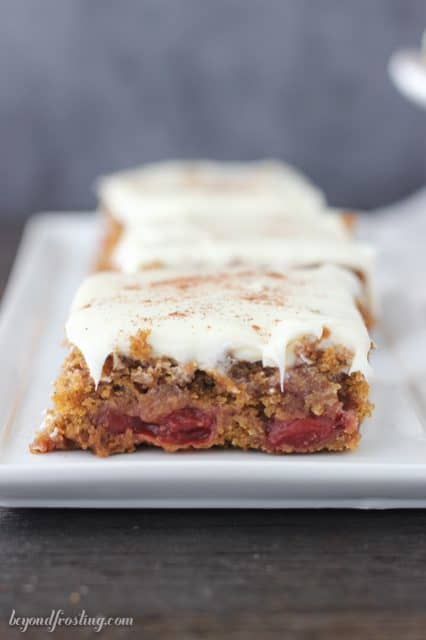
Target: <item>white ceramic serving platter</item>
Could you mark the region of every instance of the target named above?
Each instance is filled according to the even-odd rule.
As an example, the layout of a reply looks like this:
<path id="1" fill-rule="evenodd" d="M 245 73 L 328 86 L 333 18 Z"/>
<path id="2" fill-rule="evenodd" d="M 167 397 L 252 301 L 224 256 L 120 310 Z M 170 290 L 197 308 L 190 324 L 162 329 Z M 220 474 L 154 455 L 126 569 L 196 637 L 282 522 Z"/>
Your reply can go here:
<path id="1" fill-rule="evenodd" d="M 98 230 L 94 214 L 47 214 L 34 218 L 27 227 L 0 313 L 0 505 L 38 507 L 233 507 L 337 507 L 378 508 L 426 506 L 426 431 L 422 416 L 422 395 L 406 372 L 403 376 L 398 351 L 392 345 L 397 328 L 393 319 L 376 338 L 380 346 L 375 358 L 376 378 L 372 388 L 376 410 L 373 418 L 364 423 L 362 442 L 358 450 L 350 453 L 279 457 L 255 452 L 221 451 L 166 453 L 152 449 L 100 459 L 87 452 L 61 452 L 44 455 L 30 455 L 28 446 L 48 404 L 52 384 L 64 355 L 63 326 L 74 291 L 93 260 Z M 398 292 L 388 288 L 385 297 L 398 300 Z"/>

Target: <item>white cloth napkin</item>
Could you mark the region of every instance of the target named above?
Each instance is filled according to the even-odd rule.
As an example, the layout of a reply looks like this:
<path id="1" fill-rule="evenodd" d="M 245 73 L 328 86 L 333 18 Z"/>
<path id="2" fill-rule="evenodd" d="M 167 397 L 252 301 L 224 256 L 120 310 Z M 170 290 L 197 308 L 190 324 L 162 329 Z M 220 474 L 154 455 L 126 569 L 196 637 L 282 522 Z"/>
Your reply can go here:
<path id="1" fill-rule="evenodd" d="M 401 379 L 401 372 L 424 408 L 424 416 L 426 416 L 426 188 L 408 199 L 404 201 L 361 217 L 359 228 L 359 234 L 361 238 L 374 244 L 378 250 L 377 267 L 375 277 L 378 299 L 378 332 L 379 340 L 384 340 L 395 357 L 392 362 L 398 364 L 396 372 L 394 363 L 390 369 L 380 365 L 381 376 L 384 371 L 389 381 Z M 380 343 L 377 356 L 380 363 Z"/>

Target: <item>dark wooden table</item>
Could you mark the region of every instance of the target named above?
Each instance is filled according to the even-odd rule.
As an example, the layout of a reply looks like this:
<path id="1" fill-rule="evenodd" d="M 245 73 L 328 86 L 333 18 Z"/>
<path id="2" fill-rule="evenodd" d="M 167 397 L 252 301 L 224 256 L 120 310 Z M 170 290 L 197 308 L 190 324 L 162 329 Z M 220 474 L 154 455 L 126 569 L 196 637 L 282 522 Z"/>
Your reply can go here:
<path id="1" fill-rule="evenodd" d="M 7 624 L 13 609 L 17 615 L 49 615 L 52 609 L 62 609 L 71 616 L 84 610 L 90 615 L 134 617 L 133 628 L 110 627 L 98 634 L 87 628 L 68 630 L 58 629 L 48 637 L 174 639 L 229 639 L 233 640 L 289 638 L 313 640 L 320 639 L 420 639 L 426 639 L 426 511 L 243 511 L 65 510 L 1 509 L 0 514 L 0 639 L 24 635 Z M 0 288 L 4 283 L 21 231 L 13 226 L 0 228 Z M 46 632 L 32 627 L 25 635 L 30 639 L 46 638 Z"/>

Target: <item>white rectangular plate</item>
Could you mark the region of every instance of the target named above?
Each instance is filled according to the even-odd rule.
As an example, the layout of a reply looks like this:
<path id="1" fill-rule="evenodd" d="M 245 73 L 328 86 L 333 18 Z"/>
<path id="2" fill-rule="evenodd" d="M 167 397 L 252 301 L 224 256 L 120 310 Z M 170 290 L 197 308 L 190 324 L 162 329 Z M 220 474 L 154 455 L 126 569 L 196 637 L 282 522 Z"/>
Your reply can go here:
<path id="1" fill-rule="evenodd" d="M 2 366 L 0 372 L 0 504 L 6 506 L 95 507 L 333 507 L 381 508 L 426 506 L 426 431 L 415 399 L 416 391 L 404 377 L 392 350 L 381 334 L 375 339 L 381 344 L 374 365 L 377 371 L 372 393 L 376 410 L 373 418 L 364 423 L 362 444 L 356 452 L 302 456 L 275 456 L 254 452 L 225 451 L 185 452 L 170 454 L 152 449 L 144 449 L 132 454 L 99 459 L 87 452 L 59 452 L 46 455 L 31 455 L 28 446 L 48 404 L 52 384 L 64 356 L 63 327 L 73 293 L 90 266 L 97 244 L 97 225 L 93 214 L 47 214 L 33 219 L 27 227 L 3 303 L 0 318 L 0 349 Z"/>

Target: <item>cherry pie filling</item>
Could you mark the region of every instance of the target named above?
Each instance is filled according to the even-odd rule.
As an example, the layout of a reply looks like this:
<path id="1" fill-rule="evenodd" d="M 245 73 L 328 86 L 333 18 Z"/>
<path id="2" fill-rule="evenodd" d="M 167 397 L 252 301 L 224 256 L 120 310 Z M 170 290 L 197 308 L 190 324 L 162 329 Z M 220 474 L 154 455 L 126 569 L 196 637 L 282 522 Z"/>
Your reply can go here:
<path id="1" fill-rule="evenodd" d="M 335 417 L 311 416 L 300 418 L 286 420 L 272 419 L 267 423 L 266 430 L 266 444 L 269 449 L 273 451 L 277 451 L 288 448 L 302 451 L 307 450 L 313 447 L 325 446 L 334 442 L 339 435 L 348 434 L 355 434 L 358 430 L 359 424 L 355 413 L 351 410 L 342 410 L 337 413 Z"/>
<path id="2" fill-rule="evenodd" d="M 111 434 L 121 434 L 129 430 L 143 439 L 161 444 L 194 446 L 207 443 L 213 438 L 215 433 L 216 419 L 213 414 L 193 407 L 187 407 L 172 412 L 160 418 L 154 422 L 143 421 L 139 416 L 128 415 L 114 408 L 107 407 L 95 417 L 95 423 L 105 425 Z"/>
<path id="3" fill-rule="evenodd" d="M 104 426 L 112 434 L 123 434 L 129 430 L 134 433 L 136 439 L 161 445 L 184 446 L 197 446 L 207 444 L 214 439 L 216 430 L 216 417 L 213 413 L 193 407 L 186 407 L 167 414 L 152 422 L 143 420 L 138 415 L 129 415 L 113 407 L 104 407 L 95 418 L 95 424 Z M 302 451 L 330 444 L 340 435 L 354 435 L 358 430 L 358 420 L 354 411 L 341 409 L 332 417 L 309 415 L 305 417 L 284 420 L 273 418 L 265 422 L 264 447 L 271 451 L 277 451 L 289 449 Z"/>

